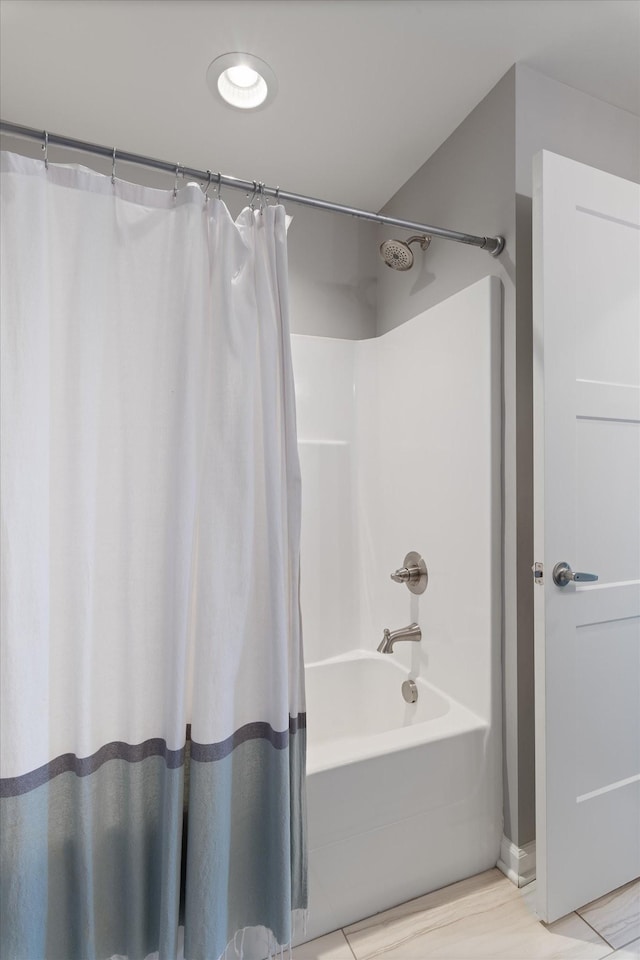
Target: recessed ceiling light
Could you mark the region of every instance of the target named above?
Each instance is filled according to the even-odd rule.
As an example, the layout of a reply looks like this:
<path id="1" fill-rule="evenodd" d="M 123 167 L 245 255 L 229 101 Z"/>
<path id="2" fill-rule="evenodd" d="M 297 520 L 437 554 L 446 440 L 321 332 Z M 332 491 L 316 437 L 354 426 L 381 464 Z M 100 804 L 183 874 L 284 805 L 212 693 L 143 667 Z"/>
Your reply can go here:
<path id="1" fill-rule="evenodd" d="M 277 91 L 277 83 L 275 75 L 267 63 L 259 58 L 247 53 L 235 52 L 222 55 L 213 60 L 207 71 L 207 83 L 212 92 L 230 106 L 241 110 L 253 110 L 264 107 L 274 99 Z"/>

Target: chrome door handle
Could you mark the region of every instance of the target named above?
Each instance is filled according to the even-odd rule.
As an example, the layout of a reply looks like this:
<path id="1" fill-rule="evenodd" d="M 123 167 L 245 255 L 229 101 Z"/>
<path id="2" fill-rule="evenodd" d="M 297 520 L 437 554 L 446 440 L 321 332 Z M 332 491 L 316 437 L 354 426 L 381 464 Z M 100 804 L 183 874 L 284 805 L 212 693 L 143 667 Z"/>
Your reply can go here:
<path id="1" fill-rule="evenodd" d="M 554 566 L 552 575 L 554 583 L 560 587 L 564 587 L 570 582 L 583 582 L 598 581 L 598 575 L 585 572 L 573 572 L 570 566 L 566 561 L 561 561 Z"/>

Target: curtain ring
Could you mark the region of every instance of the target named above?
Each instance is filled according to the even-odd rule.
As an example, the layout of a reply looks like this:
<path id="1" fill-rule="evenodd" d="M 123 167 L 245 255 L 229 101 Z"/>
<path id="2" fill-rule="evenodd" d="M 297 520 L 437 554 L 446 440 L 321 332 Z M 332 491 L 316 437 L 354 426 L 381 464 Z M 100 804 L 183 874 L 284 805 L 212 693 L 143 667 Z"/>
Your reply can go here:
<path id="1" fill-rule="evenodd" d="M 254 202 L 256 195 L 258 191 L 258 185 L 257 181 L 253 180 L 253 192 L 250 199 L 248 206 L 253 212 L 254 208 Z M 247 193 L 247 198 L 249 195 Z"/>
<path id="2" fill-rule="evenodd" d="M 280 197 L 279 199 L 280 187 L 278 186 L 276 187 L 275 196 L 275 204 L 278 205 L 280 204 Z"/>
<path id="3" fill-rule="evenodd" d="M 222 173 L 218 172 L 217 177 L 217 199 L 221 201 L 221 174 Z"/>
<path id="4" fill-rule="evenodd" d="M 208 191 L 211 185 L 212 175 L 212 174 L 211 170 L 207 170 L 208 178 L 208 182 L 206 188 L 204 192 L 205 201 L 207 201 L 207 203 L 209 199 L 208 195 Z"/>
<path id="5" fill-rule="evenodd" d="M 112 185 L 115 185 L 116 177 L 116 149 L 115 146 L 113 150 L 112 161 L 112 170 L 111 179 Z"/>
<path id="6" fill-rule="evenodd" d="M 263 214 L 266 205 L 265 188 L 265 183 L 260 181 L 259 186 L 259 210 L 261 215 Z"/>
<path id="7" fill-rule="evenodd" d="M 45 169 L 48 170 L 48 142 L 49 136 L 47 131 L 45 129 L 44 134 L 44 142 L 43 146 L 44 154 L 44 161 Z"/>
<path id="8" fill-rule="evenodd" d="M 176 166 L 175 179 L 173 194 L 173 199 L 175 202 L 177 198 L 178 188 L 178 184 L 179 172 L 181 164 L 179 162 Z"/>

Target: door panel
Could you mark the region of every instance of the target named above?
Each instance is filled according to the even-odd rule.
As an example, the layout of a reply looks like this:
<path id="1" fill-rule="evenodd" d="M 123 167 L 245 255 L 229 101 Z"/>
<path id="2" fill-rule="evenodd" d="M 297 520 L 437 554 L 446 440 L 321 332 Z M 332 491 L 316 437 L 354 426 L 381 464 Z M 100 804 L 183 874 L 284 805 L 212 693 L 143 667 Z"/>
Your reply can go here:
<path id="1" fill-rule="evenodd" d="M 544 562 L 543 583 L 535 586 L 536 682 L 536 770 L 538 913 L 550 922 L 640 875 L 640 188 L 634 184 L 543 151 L 534 163 L 534 560 Z M 551 572 L 558 561 L 567 561 L 574 570 L 598 573 L 599 581 L 555 585 Z"/>
<path id="2" fill-rule="evenodd" d="M 636 579 L 640 579 L 640 552 L 634 538 L 627 534 L 640 526 L 640 500 L 637 484 L 640 473 L 640 424 L 611 419 L 580 418 L 576 420 L 576 476 L 588 478 L 588 483 L 578 482 L 575 491 L 575 511 L 576 555 L 586 570 L 598 571 L 600 584 Z"/>
<path id="3" fill-rule="evenodd" d="M 574 656 L 576 665 L 575 686 L 575 703 L 577 723 L 575 801 L 582 802 L 581 797 L 631 777 L 636 774 L 640 735 L 640 725 L 629 723 L 627 703 L 637 701 L 640 696 L 640 649 L 635 621 L 630 619 L 612 620 L 580 626 L 576 632 Z M 620 731 L 612 742 L 611 730 Z"/>
<path id="4" fill-rule="evenodd" d="M 575 350 L 575 370 L 577 379 L 619 384 L 635 384 L 638 374 L 638 358 L 640 354 L 640 324 L 637 311 L 637 280 L 639 267 L 636 242 L 630 236 L 635 230 L 635 225 L 610 219 L 596 210 L 583 210 L 578 207 L 575 214 L 575 250 L 566 252 L 574 255 L 578 280 L 574 293 L 576 333 Z"/>

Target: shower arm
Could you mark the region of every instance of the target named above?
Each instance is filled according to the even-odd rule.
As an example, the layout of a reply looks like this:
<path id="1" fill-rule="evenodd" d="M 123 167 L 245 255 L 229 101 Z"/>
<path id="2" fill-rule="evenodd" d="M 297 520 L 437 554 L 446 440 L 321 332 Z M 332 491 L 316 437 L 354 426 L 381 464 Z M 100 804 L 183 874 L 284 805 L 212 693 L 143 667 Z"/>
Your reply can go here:
<path id="1" fill-rule="evenodd" d="M 502 236 L 490 237 L 472 235 L 429 225 L 387 216 L 355 208 L 270 187 L 256 181 L 248 181 L 222 174 L 216 174 L 216 184 L 253 193 L 260 192 L 261 196 L 274 198 L 276 202 L 285 201 L 342 214 L 383 225 L 393 226 L 477 247 L 496 257 L 504 250 L 505 242 Z M 116 160 L 165 172 L 177 177 L 178 173 L 189 178 L 207 182 L 211 182 L 211 172 L 124 151 L 114 148 L 96 144 L 5 121 L 0 120 L 0 134 L 39 141 L 44 144 L 61 147 L 111 159 L 115 168 Z"/>
<path id="2" fill-rule="evenodd" d="M 423 251 L 427 249 L 429 245 L 430 241 L 424 234 L 408 237 L 404 242 L 408 247 L 413 243 L 419 242 L 420 246 Z"/>

